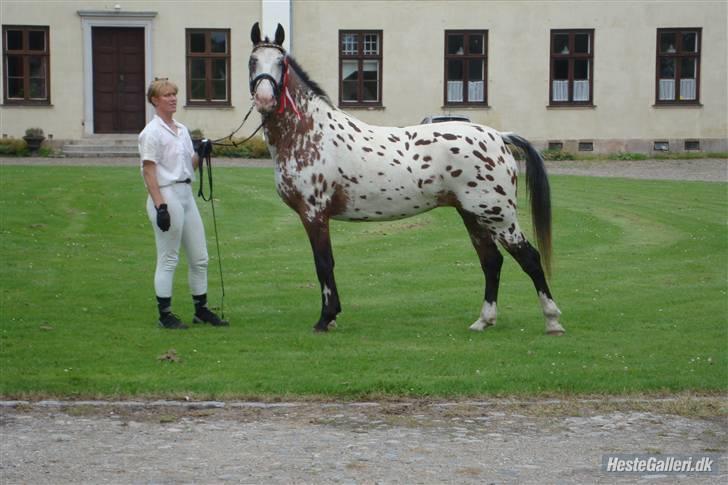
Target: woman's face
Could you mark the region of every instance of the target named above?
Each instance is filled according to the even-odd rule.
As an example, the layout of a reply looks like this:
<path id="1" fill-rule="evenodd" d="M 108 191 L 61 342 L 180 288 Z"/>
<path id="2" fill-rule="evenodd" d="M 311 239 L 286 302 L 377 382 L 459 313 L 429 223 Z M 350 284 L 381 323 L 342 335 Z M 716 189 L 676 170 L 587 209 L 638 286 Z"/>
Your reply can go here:
<path id="1" fill-rule="evenodd" d="M 166 87 L 168 88 L 163 88 L 159 96 L 155 96 L 152 98 L 157 111 L 163 114 L 174 114 L 176 111 L 177 100 L 177 96 L 175 90 L 170 87 Z"/>

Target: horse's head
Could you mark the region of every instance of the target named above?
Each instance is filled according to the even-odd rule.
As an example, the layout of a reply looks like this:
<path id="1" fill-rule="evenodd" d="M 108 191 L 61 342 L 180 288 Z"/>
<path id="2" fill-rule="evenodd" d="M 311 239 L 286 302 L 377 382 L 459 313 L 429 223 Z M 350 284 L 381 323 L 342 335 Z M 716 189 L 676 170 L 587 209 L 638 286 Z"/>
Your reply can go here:
<path id="1" fill-rule="evenodd" d="M 257 110 L 262 113 L 271 113 L 279 103 L 286 69 L 286 53 L 282 46 L 285 36 L 283 28 L 279 23 L 275 35 L 275 39 L 272 43 L 267 37 L 261 41 L 260 25 L 256 22 L 251 31 L 251 39 L 253 43 L 253 49 L 249 62 L 249 69 L 250 91 Z"/>

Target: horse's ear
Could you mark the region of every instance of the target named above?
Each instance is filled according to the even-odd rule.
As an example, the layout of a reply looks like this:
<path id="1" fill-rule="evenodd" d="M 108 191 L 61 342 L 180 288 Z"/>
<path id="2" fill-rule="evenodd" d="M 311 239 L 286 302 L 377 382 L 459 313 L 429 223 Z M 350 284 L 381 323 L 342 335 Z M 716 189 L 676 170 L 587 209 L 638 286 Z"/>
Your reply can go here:
<path id="1" fill-rule="evenodd" d="M 285 38 L 285 34 L 283 26 L 279 23 L 276 30 L 275 35 L 275 44 L 282 46 L 283 43 Z"/>
<path id="2" fill-rule="evenodd" d="M 261 40 L 261 34 L 260 27 L 258 22 L 256 22 L 253 26 L 251 30 L 251 40 L 254 45 L 260 44 Z"/>

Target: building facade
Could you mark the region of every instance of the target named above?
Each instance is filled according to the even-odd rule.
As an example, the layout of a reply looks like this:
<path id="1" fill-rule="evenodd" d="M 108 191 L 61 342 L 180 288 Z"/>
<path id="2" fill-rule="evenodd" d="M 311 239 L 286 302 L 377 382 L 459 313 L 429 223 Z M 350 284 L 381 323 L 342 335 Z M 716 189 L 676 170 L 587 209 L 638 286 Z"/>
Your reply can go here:
<path id="1" fill-rule="evenodd" d="M 57 141 L 138 132 L 154 113 L 143 94 L 154 77 L 168 77 L 180 86 L 177 117 L 192 129 L 198 128 L 211 137 L 224 136 L 238 124 L 250 106 L 247 65 L 251 48 L 249 34 L 252 23 L 261 22 L 265 34 L 272 35 L 278 22 L 285 26 L 289 51 L 340 108 L 372 124 L 410 126 L 431 115 L 458 114 L 500 130 L 520 133 L 540 147 L 595 152 L 682 150 L 728 151 L 728 1 L 651 1 L 617 2 L 565 1 L 536 2 L 482 1 L 325 1 L 321 0 L 188 2 L 136 1 L 113 3 L 93 1 L 46 2 L 5 0 L 1 4 L 3 64 L 0 130 L 3 136 L 22 137 L 26 128 L 38 126 Z"/>

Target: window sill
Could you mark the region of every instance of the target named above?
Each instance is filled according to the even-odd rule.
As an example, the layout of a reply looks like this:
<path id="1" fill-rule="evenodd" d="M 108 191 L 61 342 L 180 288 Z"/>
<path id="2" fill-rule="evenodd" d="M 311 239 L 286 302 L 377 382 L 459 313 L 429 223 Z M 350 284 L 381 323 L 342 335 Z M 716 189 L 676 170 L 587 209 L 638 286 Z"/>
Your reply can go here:
<path id="1" fill-rule="evenodd" d="M 383 111 L 387 108 L 382 105 L 345 105 L 339 104 L 338 107 L 343 110 L 356 110 L 377 111 Z"/>
<path id="2" fill-rule="evenodd" d="M 1 106 L 5 108 L 7 107 L 12 108 L 53 108 L 55 105 L 48 103 L 17 103 L 11 102 L 13 103 L 4 102 Z"/>
<path id="3" fill-rule="evenodd" d="M 185 104 L 182 108 L 189 109 L 215 109 L 234 110 L 235 106 L 228 104 Z"/>
<path id="4" fill-rule="evenodd" d="M 468 110 L 472 111 L 477 110 L 487 110 L 491 109 L 491 105 L 481 104 L 483 105 L 467 104 L 447 104 L 442 106 L 441 105 L 441 109 L 446 110 Z"/>
<path id="5" fill-rule="evenodd" d="M 557 109 L 555 110 L 562 109 L 596 109 L 598 105 L 590 104 L 550 104 L 545 107 L 548 109 Z"/>
<path id="6" fill-rule="evenodd" d="M 703 104 L 694 102 L 686 103 L 675 102 L 673 103 L 656 103 L 651 106 L 656 109 L 673 108 L 702 108 Z"/>

